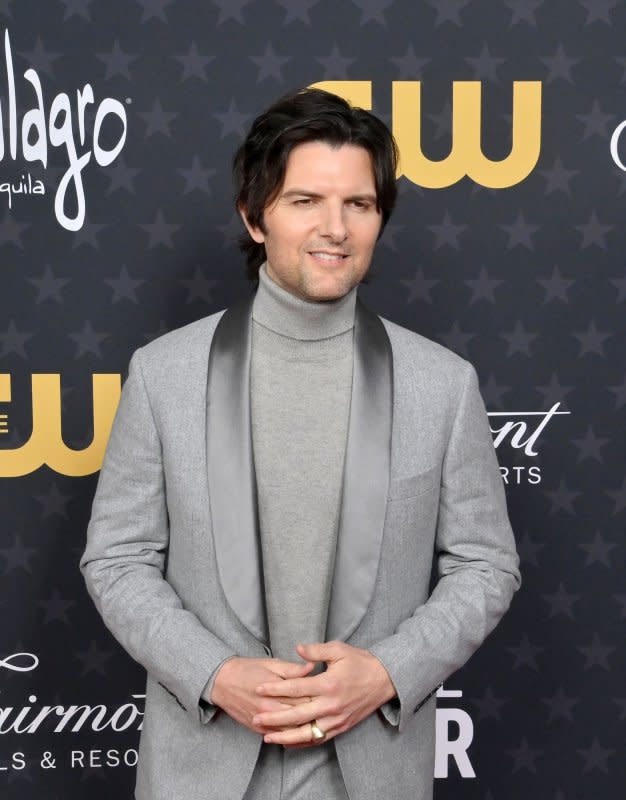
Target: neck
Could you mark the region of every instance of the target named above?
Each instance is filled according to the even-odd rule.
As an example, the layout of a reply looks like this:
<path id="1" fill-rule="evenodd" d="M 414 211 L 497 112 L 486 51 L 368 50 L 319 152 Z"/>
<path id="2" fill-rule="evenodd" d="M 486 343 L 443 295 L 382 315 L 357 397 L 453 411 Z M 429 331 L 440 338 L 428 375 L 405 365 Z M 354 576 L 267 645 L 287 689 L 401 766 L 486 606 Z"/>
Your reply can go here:
<path id="1" fill-rule="evenodd" d="M 320 302 L 306 301 L 283 288 L 270 278 L 264 262 L 259 271 L 259 286 L 253 303 L 252 316 L 256 322 L 278 333 L 291 338 L 306 340 L 315 340 L 329 338 L 350 330 L 354 325 L 354 319 L 357 290 L 356 286 L 340 299 Z"/>

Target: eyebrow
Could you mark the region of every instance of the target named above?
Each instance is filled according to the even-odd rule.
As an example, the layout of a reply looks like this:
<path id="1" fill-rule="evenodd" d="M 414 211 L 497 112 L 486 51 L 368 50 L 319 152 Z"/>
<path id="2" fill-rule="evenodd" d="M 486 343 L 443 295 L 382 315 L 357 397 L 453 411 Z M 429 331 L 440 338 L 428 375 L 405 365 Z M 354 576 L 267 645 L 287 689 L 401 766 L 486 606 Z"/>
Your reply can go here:
<path id="1" fill-rule="evenodd" d="M 281 197 L 286 198 L 297 196 L 304 196 L 317 199 L 322 199 L 323 195 L 309 190 L 294 188 L 282 194 Z M 372 194 L 366 193 L 364 194 L 357 194 L 347 197 L 346 200 L 351 201 L 358 200 L 376 203 L 376 196 Z"/>

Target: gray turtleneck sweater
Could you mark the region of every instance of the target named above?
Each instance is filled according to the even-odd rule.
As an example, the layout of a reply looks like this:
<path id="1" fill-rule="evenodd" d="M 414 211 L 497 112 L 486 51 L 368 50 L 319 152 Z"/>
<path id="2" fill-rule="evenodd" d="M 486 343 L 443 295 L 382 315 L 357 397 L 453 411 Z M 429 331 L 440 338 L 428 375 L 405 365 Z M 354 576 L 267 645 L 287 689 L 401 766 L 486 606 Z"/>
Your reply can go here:
<path id="1" fill-rule="evenodd" d="M 251 421 L 268 623 L 273 656 L 296 661 L 295 643 L 324 641 L 335 554 L 352 381 L 353 329 L 357 287 L 340 299 L 326 302 L 306 302 L 280 287 L 268 275 L 264 264 L 259 272 L 259 286 L 252 308 L 251 397 Z"/>

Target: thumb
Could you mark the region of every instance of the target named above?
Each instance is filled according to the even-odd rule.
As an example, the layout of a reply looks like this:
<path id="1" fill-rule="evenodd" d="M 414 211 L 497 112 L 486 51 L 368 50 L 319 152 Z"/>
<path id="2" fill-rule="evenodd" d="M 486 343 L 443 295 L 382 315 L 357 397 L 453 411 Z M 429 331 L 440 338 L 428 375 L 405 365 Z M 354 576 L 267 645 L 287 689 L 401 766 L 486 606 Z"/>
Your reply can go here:
<path id="1" fill-rule="evenodd" d="M 310 663 L 301 664 L 275 659 L 272 663 L 268 664 L 269 668 L 281 677 L 285 679 L 303 677 L 313 668 L 314 664 Z"/>
<path id="2" fill-rule="evenodd" d="M 320 643 L 298 644 L 296 648 L 299 655 L 306 660 L 320 662 L 329 662 L 335 660 L 339 657 L 335 643 Z"/>

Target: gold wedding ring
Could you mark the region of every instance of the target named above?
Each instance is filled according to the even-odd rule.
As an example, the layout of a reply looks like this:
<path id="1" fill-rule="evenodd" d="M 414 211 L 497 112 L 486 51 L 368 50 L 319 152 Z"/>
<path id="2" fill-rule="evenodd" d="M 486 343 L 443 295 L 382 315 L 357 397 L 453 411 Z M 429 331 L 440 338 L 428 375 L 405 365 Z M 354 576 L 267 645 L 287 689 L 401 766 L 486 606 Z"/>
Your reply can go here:
<path id="1" fill-rule="evenodd" d="M 311 737 L 312 741 L 318 741 L 322 740 L 326 737 L 326 733 L 321 730 L 318 725 L 316 720 L 314 720 L 310 723 L 311 731 Z"/>

